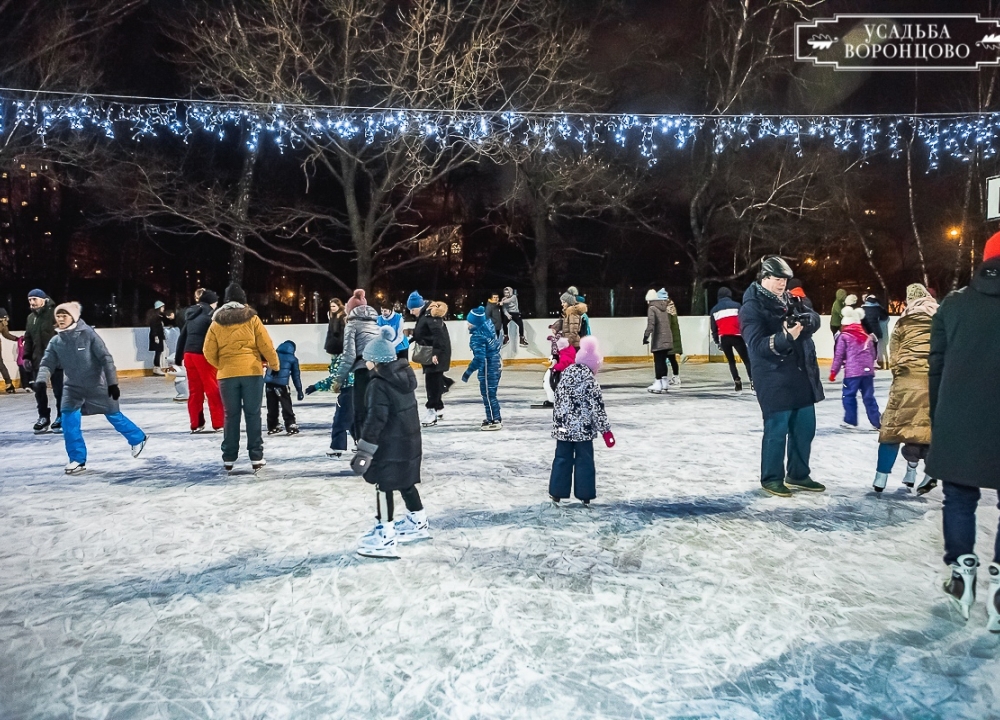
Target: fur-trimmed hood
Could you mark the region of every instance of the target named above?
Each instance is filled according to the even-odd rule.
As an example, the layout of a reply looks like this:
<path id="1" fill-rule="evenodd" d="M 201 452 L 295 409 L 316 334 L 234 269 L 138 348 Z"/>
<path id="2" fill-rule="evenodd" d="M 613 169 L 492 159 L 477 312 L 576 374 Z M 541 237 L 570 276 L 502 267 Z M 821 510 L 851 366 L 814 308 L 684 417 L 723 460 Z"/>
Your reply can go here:
<path id="1" fill-rule="evenodd" d="M 429 303 L 428 308 L 430 315 L 437 318 L 443 318 L 448 314 L 449 307 L 446 303 L 439 301 L 433 301 Z"/>
<path id="2" fill-rule="evenodd" d="M 572 315 L 578 315 L 582 316 L 583 314 L 587 313 L 588 309 L 587 305 L 581 302 L 577 302 L 577 303 L 566 308 L 565 312 L 567 316 Z"/>
<path id="3" fill-rule="evenodd" d="M 237 325 L 247 322 L 253 317 L 257 315 L 256 311 L 246 305 L 234 302 L 230 302 L 225 304 L 217 309 L 213 316 L 213 320 L 221 325 L 228 326 Z"/>

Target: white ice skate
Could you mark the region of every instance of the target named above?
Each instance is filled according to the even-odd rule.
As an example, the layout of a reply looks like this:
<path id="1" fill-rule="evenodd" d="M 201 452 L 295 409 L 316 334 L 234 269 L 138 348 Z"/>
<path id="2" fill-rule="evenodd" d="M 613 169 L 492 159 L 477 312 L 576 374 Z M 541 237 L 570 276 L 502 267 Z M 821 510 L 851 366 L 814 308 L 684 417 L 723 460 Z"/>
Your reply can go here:
<path id="1" fill-rule="evenodd" d="M 989 588 L 987 598 L 987 604 L 988 622 L 987 629 L 993 633 L 1000 633 L 1000 563 L 991 563 L 988 568 L 989 578 Z"/>
<path id="2" fill-rule="evenodd" d="M 908 462 L 906 472 L 903 479 L 903 484 L 910 490 L 912 490 L 917 478 L 917 464 L 909 464 Z"/>
<path id="3" fill-rule="evenodd" d="M 85 463 L 74 462 L 67 463 L 64 470 L 66 475 L 73 475 L 80 474 L 86 471 L 86 467 Z"/>
<path id="4" fill-rule="evenodd" d="M 233 462 L 224 462 L 224 468 L 227 473 L 231 473 L 234 471 L 234 467 L 235 463 Z"/>
<path id="5" fill-rule="evenodd" d="M 976 576 L 979 563 L 976 554 L 966 554 L 959 557 L 956 563 L 951 565 L 951 577 L 943 585 L 943 589 L 954 607 L 960 612 L 965 620 L 969 619 L 971 608 L 975 601 L 976 591 Z"/>
<path id="6" fill-rule="evenodd" d="M 679 388 L 682 384 L 681 380 L 679 376 L 673 375 L 666 384 L 670 387 L 675 388 Z"/>
<path id="7" fill-rule="evenodd" d="M 889 477 L 888 473 L 876 472 L 875 478 L 873 482 L 873 490 L 878 493 L 882 493 L 886 486 Z"/>
<path id="8" fill-rule="evenodd" d="M 654 394 L 661 394 L 667 392 L 668 388 L 666 379 L 656 379 L 648 388 L 647 386 L 647 391 Z"/>
<path id="9" fill-rule="evenodd" d="M 266 459 L 262 458 L 257 461 L 252 461 L 252 470 L 254 474 L 258 474 L 267 464 Z"/>
<path id="10" fill-rule="evenodd" d="M 359 539 L 357 553 L 363 557 L 384 558 L 399 558 L 396 549 L 396 533 L 393 525 L 384 525 L 379 521 L 371 530 Z"/>
<path id="11" fill-rule="evenodd" d="M 140 442 L 136 444 L 131 446 L 131 451 L 133 458 L 137 458 L 143 450 L 148 439 L 148 436 L 144 436 Z"/>
<path id="12" fill-rule="evenodd" d="M 422 510 L 414 512 L 408 512 L 404 518 L 394 522 L 394 531 L 398 543 L 406 543 L 430 538 L 426 516 L 426 512 Z"/>
<path id="13" fill-rule="evenodd" d="M 937 481 L 928 475 L 926 473 L 921 480 L 914 485 L 914 491 L 919 495 L 927 494 L 937 486 Z"/>
<path id="14" fill-rule="evenodd" d="M 436 425 L 438 418 L 437 413 L 433 409 L 427 408 L 421 415 L 421 425 L 425 427 L 430 427 Z"/>

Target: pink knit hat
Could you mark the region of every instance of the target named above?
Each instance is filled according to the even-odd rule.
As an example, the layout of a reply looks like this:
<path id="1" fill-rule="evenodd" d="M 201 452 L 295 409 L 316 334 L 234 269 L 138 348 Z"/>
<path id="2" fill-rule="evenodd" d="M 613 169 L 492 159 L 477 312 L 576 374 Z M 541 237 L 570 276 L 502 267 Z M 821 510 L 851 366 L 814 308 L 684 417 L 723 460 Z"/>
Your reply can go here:
<path id="1" fill-rule="evenodd" d="M 596 337 L 591 334 L 580 339 L 580 347 L 576 355 L 576 363 L 584 365 L 591 369 L 596 374 L 598 371 L 603 359 L 600 354 L 598 342 Z"/>
<path id="2" fill-rule="evenodd" d="M 356 289 L 345 305 L 345 312 L 348 316 L 356 308 L 363 305 L 367 305 L 365 293 L 364 289 Z"/>

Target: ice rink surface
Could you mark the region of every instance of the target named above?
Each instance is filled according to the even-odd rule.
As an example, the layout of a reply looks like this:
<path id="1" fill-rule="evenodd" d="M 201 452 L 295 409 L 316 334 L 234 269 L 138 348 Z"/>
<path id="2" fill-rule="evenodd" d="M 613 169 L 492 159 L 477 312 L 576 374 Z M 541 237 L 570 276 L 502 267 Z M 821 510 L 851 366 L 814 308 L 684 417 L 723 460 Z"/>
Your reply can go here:
<path id="1" fill-rule="evenodd" d="M 452 388 L 442 425 L 425 430 L 422 493 L 434 539 L 400 547 L 400 561 L 356 557 L 355 539 L 372 524 L 375 491 L 325 454 L 334 396 L 319 393 L 296 405 L 302 435 L 266 438 L 267 470 L 255 478 L 244 454 L 233 477 L 222 472 L 218 435 L 189 435 L 186 413 L 166 379 L 122 380 L 122 409 L 151 436 L 142 457 L 133 461 L 124 440 L 101 418 L 85 418 L 89 473 L 67 478 L 61 436 L 31 434 L 35 403 L 27 393 L 0 399 L 0 718 L 487 718 L 1000 719 L 1000 636 L 987 634 L 982 600 L 967 626 L 944 599 L 939 489 L 922 499 L 901 490 L 902 459 L 882 497 L 872 492 L 877 435 L 839 431 L 839 386 L 828 385 L 813 451 L 813 476 L 830 490 L 783 499 L 763 496 L 758 483 L 761 418 L 753 394 L 734 395 L 725 365 L 684 365 L 682 388 L 662 397 L 646 393 L 650 368 L 608 367 L 600 375 L 618 447 L 597 452 L 598 498 L 589 511 L 575 501 L 554 508 L 545 492 L 555 442 L 549 438 L 550 412 L 528 407 L 542 397 L 538 369 L 507 369 L 500 390 L 505 430 L 479 433 L 483 413 L 476 382 Z M 978 549 L 987 554 L 998 511 L 983 500 Z M 890 377 L 880 373 L 877 390 L 883 406 Z"/>

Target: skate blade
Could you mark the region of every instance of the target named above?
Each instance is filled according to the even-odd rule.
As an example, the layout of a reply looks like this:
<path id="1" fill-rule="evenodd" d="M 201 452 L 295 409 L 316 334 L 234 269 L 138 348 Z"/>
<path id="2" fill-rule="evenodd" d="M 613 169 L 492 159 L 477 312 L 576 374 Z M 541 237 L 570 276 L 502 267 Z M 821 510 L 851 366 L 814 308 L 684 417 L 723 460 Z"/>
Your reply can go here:
<path id="1" fill-rule="evenodd" d="M 947 593 L 952 608 L 958 611 L 965 621 L 970 620 L 971 608 L 973 606 L 964 604 L 958 599 Z"/>
<path id="2" fill-rule="evenodd" d="M 994 613 L 990 612 L 988 619 L 987 630 L 992 633 L 1000 634 L 1000 613 Z"/>
<path id="3" fill-rule="evenodd" d="M 403 535 L 397 532 L 396 537 L 396 542 L 404 544 L 432 539 L 429 532 L 425 530 L 410 534 Z"/>
<path id="4" fill-rule="evenodd" d="M 399 559 L 398 553 L 394 550 L 389 550 L 369 548 L 357 548 L 357 554 L 363 557 L 382 559 Z"/>

